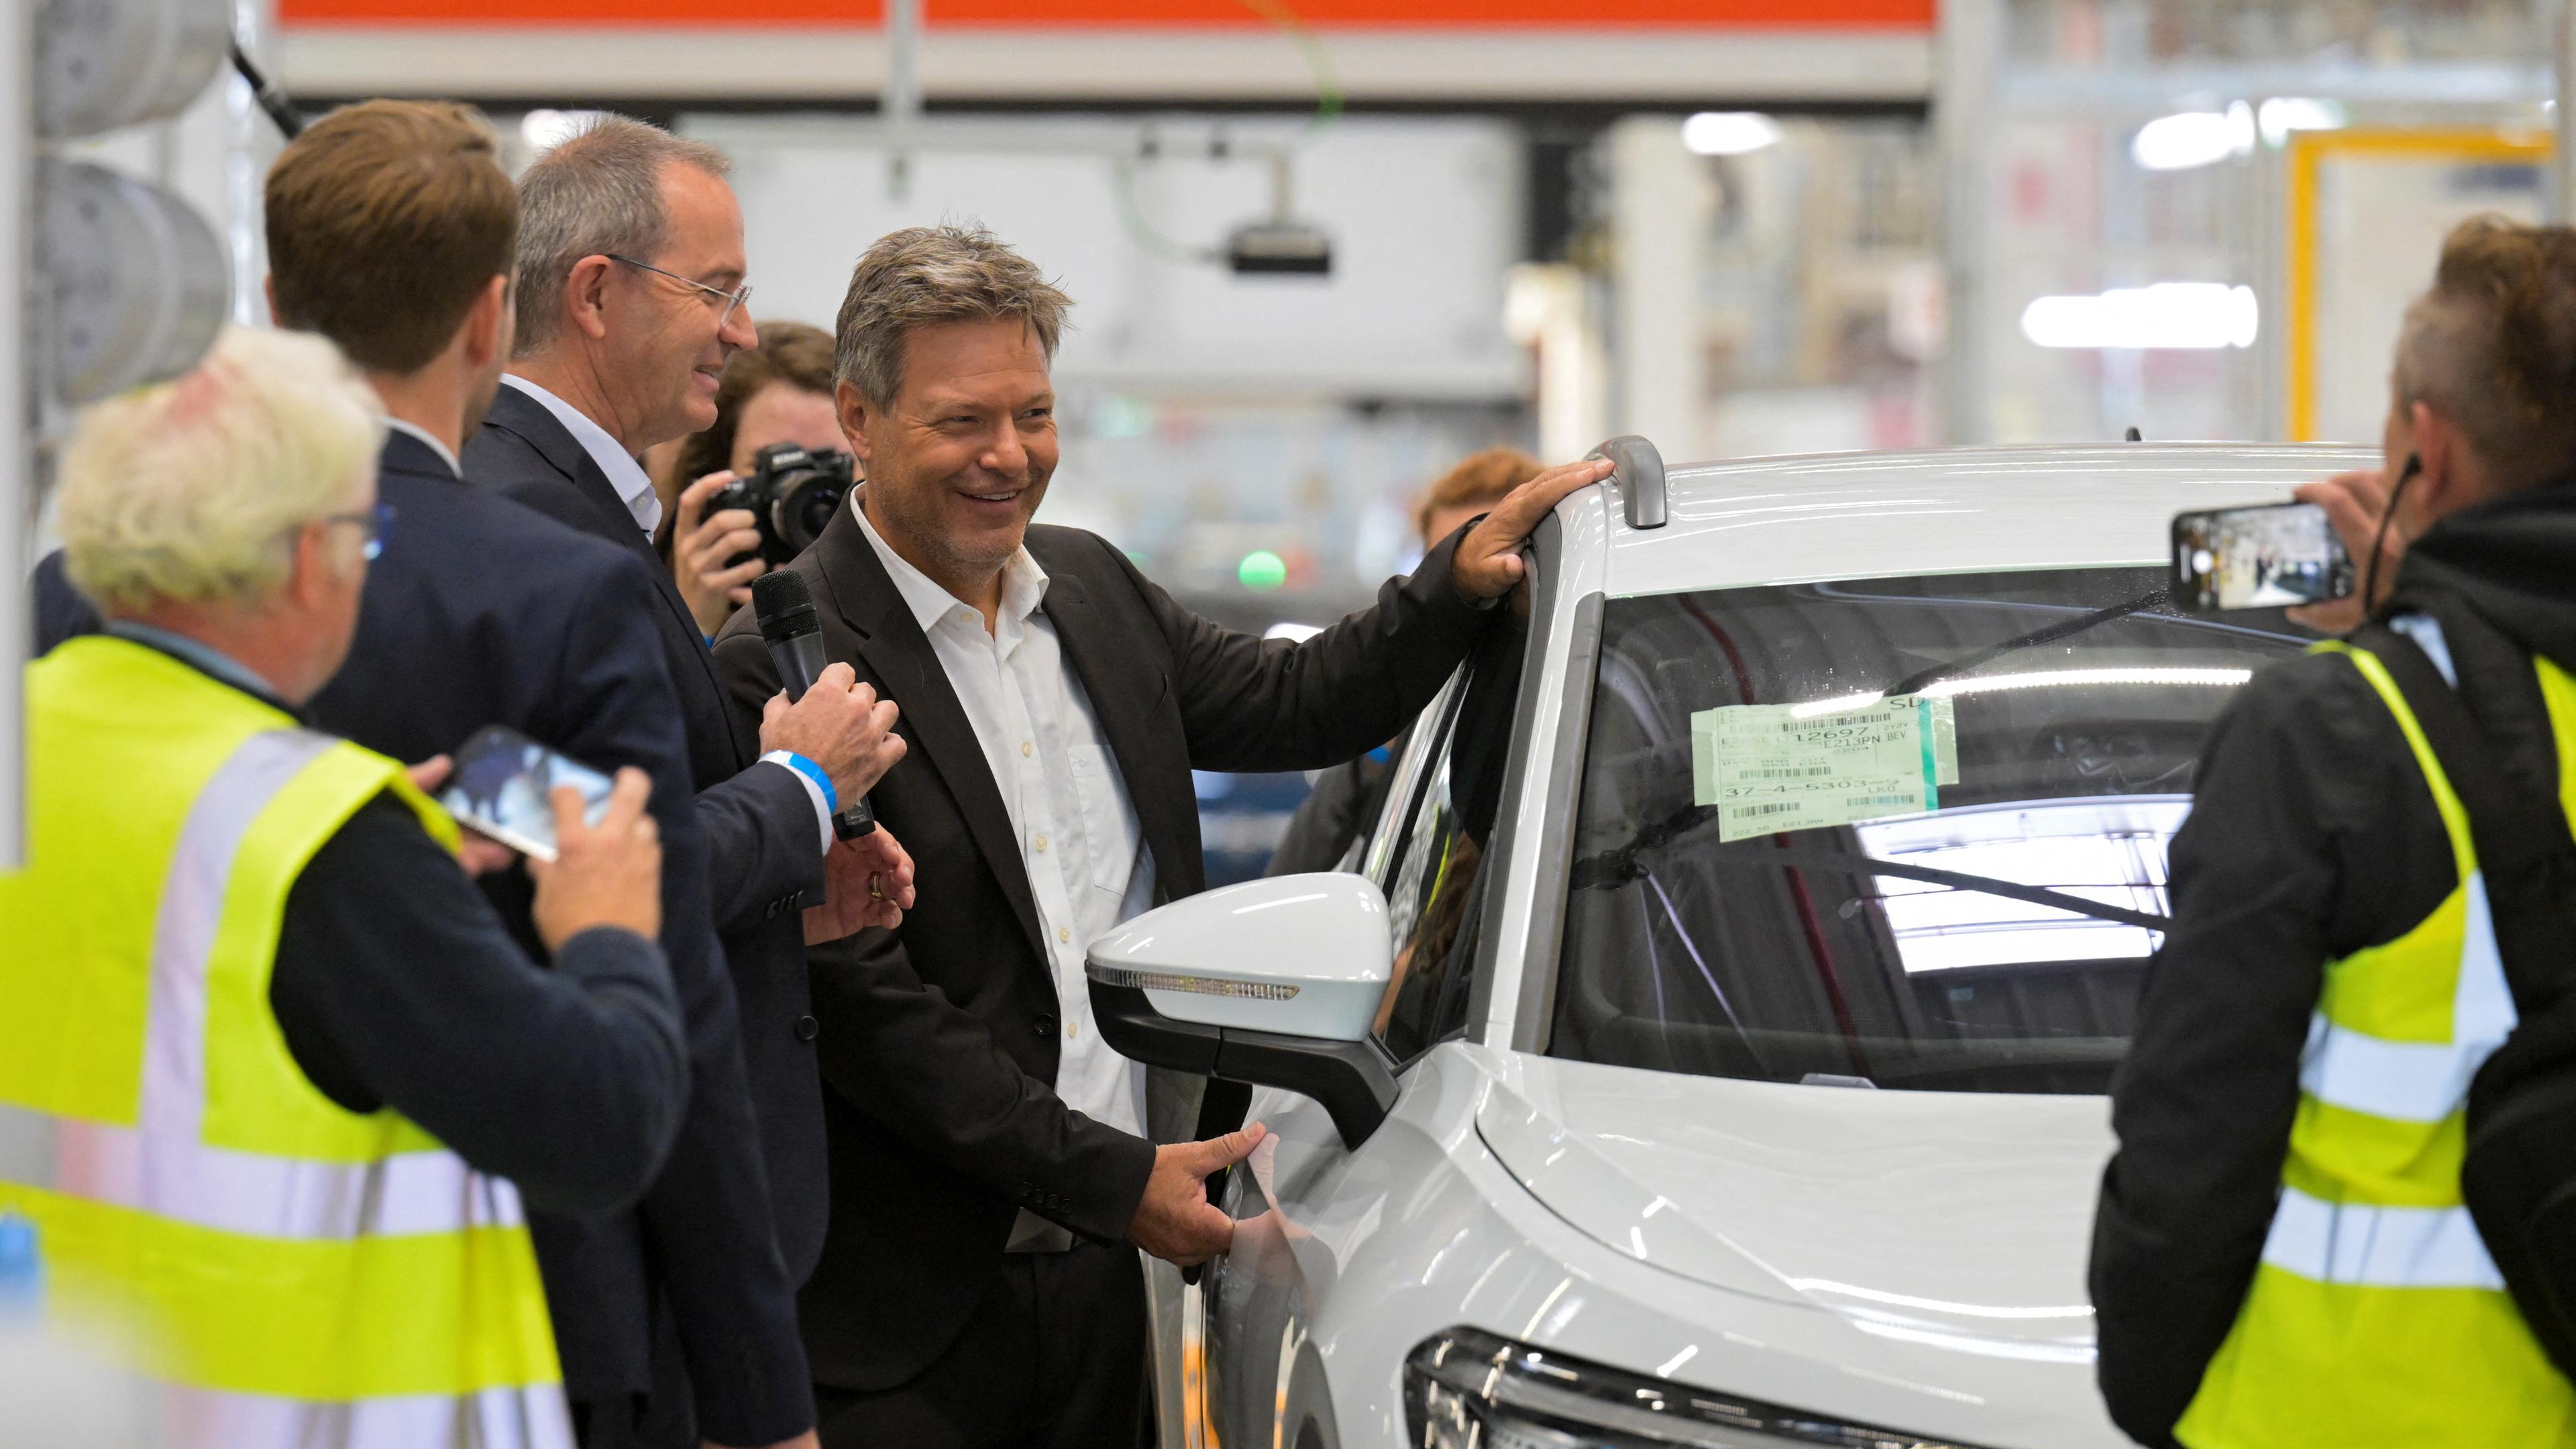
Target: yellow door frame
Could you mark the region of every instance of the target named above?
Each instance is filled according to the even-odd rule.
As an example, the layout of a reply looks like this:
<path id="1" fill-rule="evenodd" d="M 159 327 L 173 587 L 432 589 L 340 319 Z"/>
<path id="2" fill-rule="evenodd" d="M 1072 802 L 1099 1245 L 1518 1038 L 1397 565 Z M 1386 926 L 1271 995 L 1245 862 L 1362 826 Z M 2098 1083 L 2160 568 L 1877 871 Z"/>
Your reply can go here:
<path id="1" fill-rule="evenodd" d="M 2546 163 L 2554 153 L 2554 141 L 2544 133 L 2495 129 L 2347 129 L 2292 132 L 2285 147 L 2288 176 L 2286 342 L 2288 430 L 2291 441 L 2315 441 L 2318 195 L 2320 169 L 2328 158 L 2437 160 L 2515 164 Z"/>

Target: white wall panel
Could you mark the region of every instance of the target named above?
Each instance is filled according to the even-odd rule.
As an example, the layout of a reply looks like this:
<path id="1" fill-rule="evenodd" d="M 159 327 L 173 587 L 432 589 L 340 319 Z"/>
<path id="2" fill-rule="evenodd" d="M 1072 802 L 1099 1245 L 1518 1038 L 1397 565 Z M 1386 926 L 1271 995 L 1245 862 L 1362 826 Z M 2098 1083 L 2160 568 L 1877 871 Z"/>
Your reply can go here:
<path id="1" fill-rule="evenodd" d="M 1515 399 L 1526 391 L 1526 354 L 1503 333 L 1505 275 L 1517 258 L 1522 221 L 1520 141 L 1510 126 L 1478 120 L 1347 117 L 1303 143 L 1299 119 L 1227 121 L 1230 159 L 1208 159 L 1211 123 L 1202 117 L 1154 124 L 1159 157 L 1137 164 L 1131 220 L 1118 176 L 1149 122 L 1088 118 L 925 122 L 938 144 L 912 155 L 904 194 L 895 194 L 886 154 L 864 119 L 687 117 L 682 128 L 735 156 L 759 314 L 831 323 L 855 258 L 872 239 L 903 225 L 980 220 L 1053 273 L 1078 302 L 1057 370 L 1066 381 L 1175 395 L 1276 394 L 1433 399 Z M 1219 264 L 1178 259 L 1172 248 L 1218 249 L 1233 226 L 1268 215 L 1271 170 L 1256 150 L 1271 143 L 1295 146 L 1294 215 L 1329 232 L 1336 248 L 1330 277 L 1238 277 Z"/>

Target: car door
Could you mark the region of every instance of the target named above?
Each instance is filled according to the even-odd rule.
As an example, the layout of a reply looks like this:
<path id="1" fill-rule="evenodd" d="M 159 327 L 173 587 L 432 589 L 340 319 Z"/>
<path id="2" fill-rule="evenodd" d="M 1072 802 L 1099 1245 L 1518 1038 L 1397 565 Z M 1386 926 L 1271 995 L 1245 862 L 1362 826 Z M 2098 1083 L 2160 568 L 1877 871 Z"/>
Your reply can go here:
<path id="1" fill-rule="evenodd" d="M 1419 1138 L 1386 1130 L 1349 1150 L 1320 1104 L 1292 1092 L 1256 1090 L 1249 1113 L 1272 1133 L 1250 1163 L 1230 1174 L 1223 1200 L 1238 1223 L 1235 1246 L 1183 1295 L 1184 1358 L 1202 1367 L 1195 1397 L 1203 1408 L 1191 1445 L 1334 1449 L 1341 1442 L 1331 1417 L 1321 1361 L 1306 1349 L 1306 1324 L 1337 1278 L 1338 1264 L 1375 1223 L 1393 1220 L 1384 1202 L 1392 1154 L 1424 1151 Z M 1479 949 L 1487 859 L 1491 856 L 1527 633 L 1520 618 L 1504 619 L 1416 722 L 1390 774 L 1387 797 L 1360 853 L 1360 867 L 1387 896 L 1395 970 L 1374 1031 L 1409 1086 L 1413 1066 L 1435 1047 L 1466 1032 L 1473 981 L 1487 953 Z"/>

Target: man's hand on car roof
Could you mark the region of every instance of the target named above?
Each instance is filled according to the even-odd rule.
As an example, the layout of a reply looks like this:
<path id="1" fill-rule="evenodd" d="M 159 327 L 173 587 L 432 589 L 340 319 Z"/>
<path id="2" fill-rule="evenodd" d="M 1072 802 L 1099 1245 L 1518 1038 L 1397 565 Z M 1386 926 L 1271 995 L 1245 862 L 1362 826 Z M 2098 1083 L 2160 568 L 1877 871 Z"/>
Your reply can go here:
<path id="1" fill-rule="evenodd" d="M 1499 599 L 1521 581 L 1526 568 L 1518 552 L 1537 523 L 1573 492 L 1607 478 L 1615 466 L 1607 459 L 1592 459 L 1551 468 L 1511 492 L 1466 533 L 1454 556 L 1453 577 L 1460 594 L 1475 600 Z"/>

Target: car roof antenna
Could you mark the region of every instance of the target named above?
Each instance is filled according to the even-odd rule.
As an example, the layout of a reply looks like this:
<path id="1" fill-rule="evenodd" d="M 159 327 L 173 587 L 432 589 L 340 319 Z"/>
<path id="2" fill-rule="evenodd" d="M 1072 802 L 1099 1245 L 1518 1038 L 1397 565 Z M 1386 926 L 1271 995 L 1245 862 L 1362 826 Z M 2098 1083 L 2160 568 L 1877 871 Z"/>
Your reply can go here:
<path id="1" fill-rule="evenodd" d="M 2137 425 L 2131 425 L 2125 430 L 2124 441 L 2132 443 L 2143 442 L 2141 430 Z"/>

